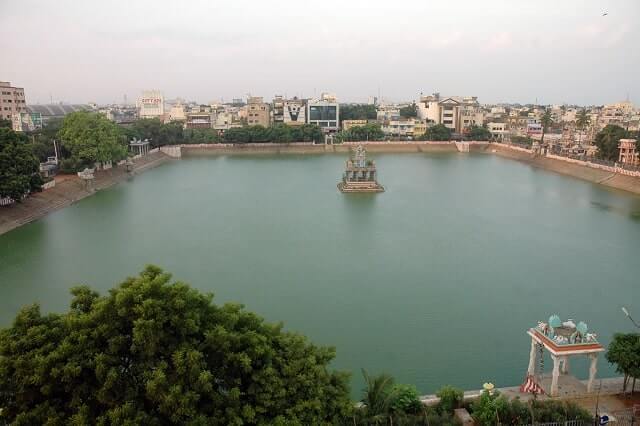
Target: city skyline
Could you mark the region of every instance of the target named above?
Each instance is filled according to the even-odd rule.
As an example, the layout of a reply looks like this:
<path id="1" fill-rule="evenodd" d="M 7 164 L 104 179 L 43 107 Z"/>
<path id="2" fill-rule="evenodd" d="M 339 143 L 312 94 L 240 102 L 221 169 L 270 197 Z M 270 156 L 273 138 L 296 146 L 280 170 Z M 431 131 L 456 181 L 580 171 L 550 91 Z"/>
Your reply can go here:
<path id="1" fill-rule="evenodd" d="M 341 102 L 366 102 L 371 95 L 392 101 L 416 100 L 421 93 L 439 92 L 445 95 L 475 95 L 483 103 L 522 103 L 599 105 L 627 99 L 636 103 L 640 97 L 640 83 L 633 76 L 640 63 L 640 54 L 634 44 L 640 37 L 640 29 L 634 24 L 640 17 L 640 5 L 634 1 L 562 3 L 540 2 L 523 6 L 501 1 L 471 2 L 455 6 L 433 3 L 406 1 L 389 6 L 382 2 L 323 2 L 324 8 L 310 10 L 290 0 L 275 5 L 244 1 L 217 6 L 204 2 L 186 8 L 175 5 L 144 2 L 77 3 L 65 1 L 50 4 L 33 1 L 0 5 L 0 27 L 3 33 L 21 35 L 0 38 L 4 60 L 2 78 L 24 88 L 28 103 L 104 103 L 122 102 L 125 94 L 132 104 L 144 89 L 161 89 L 167 99 L 179 97 L 204 103 L 253 95 L 268 98 L 278 94 L 308 98 L 325 91 L 336 93 Z"/>

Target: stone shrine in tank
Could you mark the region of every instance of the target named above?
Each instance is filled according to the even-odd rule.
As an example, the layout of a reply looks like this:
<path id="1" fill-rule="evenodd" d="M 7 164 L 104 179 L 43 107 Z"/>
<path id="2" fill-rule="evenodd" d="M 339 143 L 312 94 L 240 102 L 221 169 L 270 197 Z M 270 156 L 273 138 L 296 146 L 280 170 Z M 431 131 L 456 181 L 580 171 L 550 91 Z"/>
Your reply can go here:
<path id="1" fill-rule="evenodd" d="M 363 146 L 359 145 L 355 150 L 351 158 L 346 162 L 346 166 L 342 181 L 338 183 L 338 189 L 344 193 L 359 192 L 384 192 L 384 187 L 377 182 L 377 172 L 374 160 L 366 160 L 366 152 Z"/>

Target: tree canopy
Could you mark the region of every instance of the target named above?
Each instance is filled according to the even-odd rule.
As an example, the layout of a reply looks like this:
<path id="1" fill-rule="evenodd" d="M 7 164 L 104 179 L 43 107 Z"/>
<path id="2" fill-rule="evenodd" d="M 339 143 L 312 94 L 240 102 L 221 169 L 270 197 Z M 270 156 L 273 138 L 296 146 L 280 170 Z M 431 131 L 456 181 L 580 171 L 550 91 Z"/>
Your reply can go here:
<path id="1" fill-rule="evenodd" d="M 340 141 L 372 141 L 383 140 L 385 136 L 384 132 L 383 132 L 379 123 L 369 123 L 362 126 L 356 126 L 352 127 L 347 130 L 340 131 L 337 135 L 337 139 Z"/>
<path id="2" fill-rule="evenodd" d="M 438 124 L 427 128 L 426 132 L 422 137 L 423 140 L 434 141 L 447 141 L 451 139 L 451 129 L 442 124 Z"/>
<path id="3" fill-rule="evenodd" d="M 320 142 L 323 136 L 321 128 L 314 124 L 306 124 L 299 126 L 291 126 L 283 124 L 278 124 L 268 127 L 258 125 L 252 126 L 245 126 L 226 130 L 224 134 L 224 141 L 228 143 L 260 143 L 273 142 L 278 143 L 301 142 Z"/>
<path id="4" fill-rule="evenodd" d="M 596 135 L 594 144 L 598 147 L 598 157 L 604 159 L 612 161 L 617 161 L 619 154 L 618 144 L 620 139 L 627 138 L 629 135 L 625 129 L 616 125 L 607 125 L 600 131 Z"/>
<path id="5" fill-rule="evenodd" d="M 372 120 L 377 118 L 376 106 L 371 104 L 340 104 L 340 121 L 347 120 Z"/>
<path id="6" fill-rule="evenodd" d="M 39 191 L 43 182 L 39 172 L 39 164 L 38 160 L 27 143 L 28 139 L 24 134 L 14 132 L 13 130 L 6 128 L 0 128 L 0 198 L 9 197 L 19 202 L 24 195 L 31 191 Z"/>
<path id="7" fill-rule="evenodd" d="M 271 324 L 237 304 L 216 305 L 212 303 L 213 295 L 204 295 L 182 282 L 171 282 L 171 276 L 156 266 L 148 266 L 138 276 L 128 278 L 103 297 L 86 286 L 73 288 L 70 309 L 67 313 L 42 315 L 37 305 L 27 306 L 20 311 L 10 327 L 0 331 L 0 418 L 11 424 L 140 424 L 153 425 L 170 424 L 221 425 L 260 424 L 333 424 L 350 415 L 352 404 L 349 399 L 347 374 L 329 371 L 328 365 L 334 356 L 334 349 L 314 346 L 302 335 L 282 331 L 282 324 Z"/>
<path id="8" fill-rule="evenodd" d="M 68 114 L 64 119 L 58 135 L 64 148 L 70 153 L 71 160 L 80 167 L 92 165 L 96 162 L 118 161 L 126 157 L 128 152 L 126 136 L 120 127 L 100 113 L 82 111 Z"/>
<path id="9" fill-rule="evenodd" d="M 468 130 L 466 135 L 467 139 L 474 141 L 486 141 L 490 139 L 491 135 L 490 131 L 486 128 L 481 126 L 476 125 L 472 125 Z"/>
<path id="10" fill-rule="evenodd" d="M 615 333 L 613 339 L 608 348 L 606 355 L 606 359 L 611 363 L 616 365 L 616 372 L 624 374 L 623 391 L 626 391 L 627 382 L 630 377 L 634 378 L 635 385 L 635 379 L 640 378 L 640 333 L 627 333 L 629 334 Z"/>
<path id="11" fill-rule="evenodd" d="M 400 108 L 399 112 L 401 117 L 409 118 L 413 118 L 417 117 L 417 105 L 414 103 L 410 104 L 410 105 Z"/>

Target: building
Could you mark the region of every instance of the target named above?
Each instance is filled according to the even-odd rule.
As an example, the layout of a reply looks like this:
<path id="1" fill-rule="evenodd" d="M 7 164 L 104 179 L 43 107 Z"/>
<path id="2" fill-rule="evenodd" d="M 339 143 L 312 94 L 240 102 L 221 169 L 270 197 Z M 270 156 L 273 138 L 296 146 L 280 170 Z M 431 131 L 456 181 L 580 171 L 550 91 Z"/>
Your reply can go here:
<path id="1" fill-rule="evenodd" d="M 165 112 L 164 105 L 164 98 L 161 92 L 156 90 L 148 90 L 142 92 L 142 96 L 138 100 L 137 105 L 139 113 L 138 114 L 141 119 L 148 118 L 163 118 Z"/>
<path id="2" fill-rule="evenodd" d="M 206 105 L 201 105 L 199 106 L 194 106 L 186 113 L 185 128 L 190 129 L 209 129 L 214 127 L 215 119 L 215 113 L 210 106 Z"/>
<path id="3" fill-rule="evenodd" d="M 283 120 L 284 124 L 291 126 L 304 125 L 306 122 L 306 101 L 295 97 L 293 99 L 284 101 L 283 110 Z"/>
<path id="4" fill-rule="evenodd" d="M 369 122 L 367 120 L 357 119 L 355 120 L 343 120 L 341 124 L 342 124 L 342 130 L 347 131 L 354 127 L 360 127 L 365 125 Z"/>
<path id="5" fill-rule="evenodd" d="M 184 104 L 182 103 L 177 103 L 173 105 L 172 105 L 170 110 L 169 113 L 169 121 L 186 121 L 187 117 L 186 112 L 186 108 Z"/>
<path id="6" fill-rule="evenodd" d="M 138 119 L 138 110 L 135 106 L 127 105 L 112 105 L 106 107 L 100 108 L 98 111 L 104 114 L 110 120 L 115 122 L 119 124 L 128 124 L 132 123 Z"/>
<path id="7" fill-rule="evenodd" d="M 339 105 L 335 96 L 324 92 L 318 100 L 309 100 L 307 103 L 307 123 L 317 125 L 326 133 L 334 132 L 338 130 L 339 126 Z"/>
<path id="8" fill-rule="evenodd" d="M 260 125 L 267 128 L 270 124 L 270 104 L 263 102 L 263 97 L 249 97 L 248 100 L 246 110 L 247 108 L 247 125 Z"/>
<path id="9" fill-rule="evenodd" d="M 412 118 L 399 118 L 397 119 L 389 120 L 382 122 L 381 127 L 382 130 L 386 136 L 391 137 L 409 138 L 414 136 L 414 132 L 415 120 Z"/>
<path id="10" fill-rule="evenodd" d="M 0 81 L 0 119 L 12 120 L 13 114 L 27 112 L 24 91 L 25 89 L 11 86 L 10 82 L 6 82 Z"/>
<path id="11" fill-rule="evenodd" d="M 47 104 L 43 105 L 31 105 L 27 106 L 27 112 L 31 114 L 35 113 L 39 113 L 42 119 L 42 124 L 45 125 L 51 120 L 62 119 L 68 114 L 75 112 L 86 111 L 93 111 L 93 108 L 87 104 Z"/>
<path id="12" fill-rule="evenodd" d="M 450 97 L 442 98 L 438 92 L 428 96 L 421 96 L 419 101 L 416 103 L 418 111 L 418 117 L 430 123 L 441 124 L 452 130 L 452 132 L 461 133 L 467 128 L 476 125 L 482 125 L 484 115 L 475 96 L 467 97 Z"/>
<path id="13" fill-rule="evenodd" d="M 493 140 L 502 141 L 508 138 L 508 127 L 507 123 L 499 122 L 491 122 L 487 124 L 487 127 L 492 136 Z"/>
<path id="14" fill-rule="evenodd" d="M 634 166 L 640 165 L 639 155 L 636 151 L 636 139 L 620 139 L 618 149 L 619 147 L 619 157 L 618 162 L 622 164 Z"/>
<path id="15" fill-rule="evenodd" d="M 14 113 L 12 116 L 12 124 L 13 130 L 17 132 L 32 131 L 37 130 L 42 128 L 42 117 L 40 113 L 36 112 L 32 113 L 24 112 Z"/>
<path id="16" fill-rule="evenodd" d="M 400 120 L 400 110 L 397 106 L 393 105 L 381 105 L 383 104 L 377 106 L 376 111 L 376 120 L 380 122 L 388 121 L 393 120 Z"/>
<path id="17" fill-rule="evenodd" d="M 426 133 L 427 129 L 427 125 L 426 120 L 414 119 L 414 123 L 413 136 L 414 138 L 418 138 L 422 136 Z"/>

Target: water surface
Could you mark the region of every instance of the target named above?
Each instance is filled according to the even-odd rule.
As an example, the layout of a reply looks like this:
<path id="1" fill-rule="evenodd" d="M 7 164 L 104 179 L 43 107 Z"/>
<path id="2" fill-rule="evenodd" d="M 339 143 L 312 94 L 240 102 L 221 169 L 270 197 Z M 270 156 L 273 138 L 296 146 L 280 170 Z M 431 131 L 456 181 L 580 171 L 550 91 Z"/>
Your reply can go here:
<path id="1" fill-rule="evenodd" d="M 39 301 L 45 310 L 67 310 L 70 285 L 83 282 L 104 291 L 149 263 L 158 264 L 199 289 L 214 292 L 218 302 L 238 301 L 272 321 L 284 321 L 286 328 L 307 334 L 315 343 L 337 346 L 336 367 L 354 372 L 354 397 L 362 386 L 359 368 L 393 374 L 399 382 L 415 383 L 423 394 L 447 384 L 476 389 L 489 379 L 499 386 L 520 384 L 528 362 L 529 342 L 524 330 L 553 313 L 587 322 L 605 344 L 615 331 L 632 331 L 620 308 L 623 304 L 640 315 L 640 198 L 494 156 L 453 154 L 387 154 L 375 156 L 386 193 L 374 195 L 345 195 L 335 189 L 345 163 L 342 155 L 275 155 L 186 158 L 152 170 L 29 225 L 0 236 L 0 324 L 8 325 L 21 305 Z M 573 362 L 572 367 L 581 378 L 586 376 L 586 362 Z M 600 374 L 611 375 L 615 372 L 601 357 Z"/>

